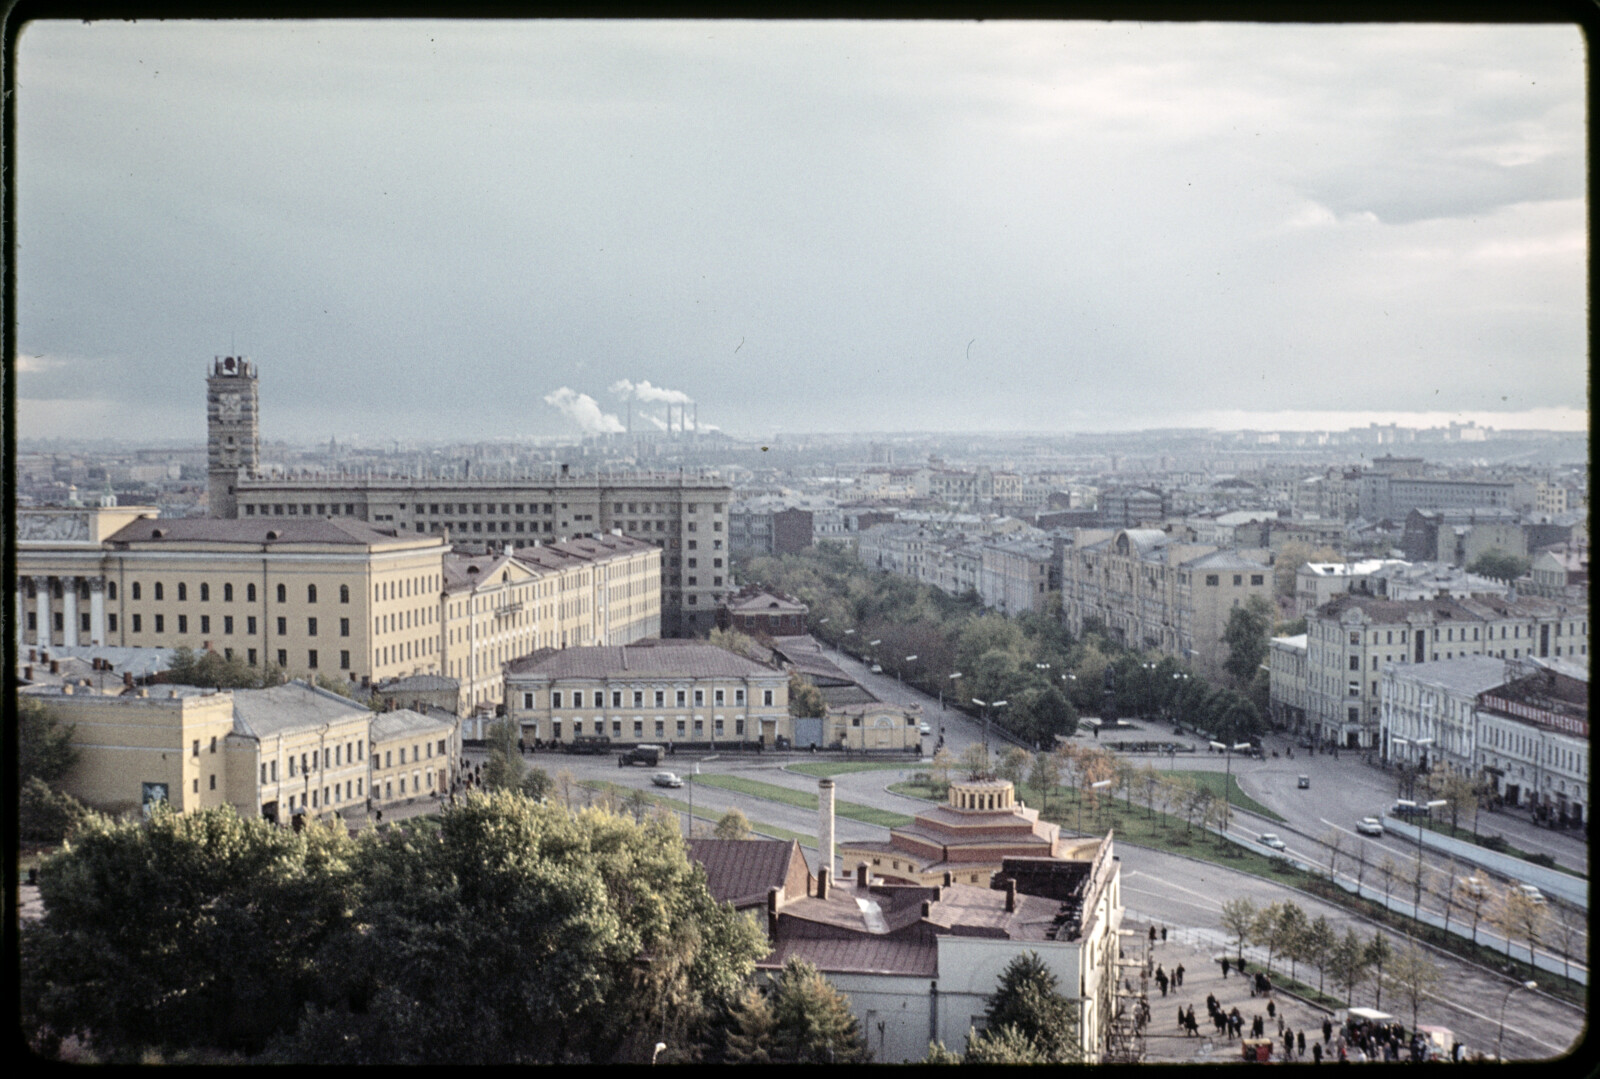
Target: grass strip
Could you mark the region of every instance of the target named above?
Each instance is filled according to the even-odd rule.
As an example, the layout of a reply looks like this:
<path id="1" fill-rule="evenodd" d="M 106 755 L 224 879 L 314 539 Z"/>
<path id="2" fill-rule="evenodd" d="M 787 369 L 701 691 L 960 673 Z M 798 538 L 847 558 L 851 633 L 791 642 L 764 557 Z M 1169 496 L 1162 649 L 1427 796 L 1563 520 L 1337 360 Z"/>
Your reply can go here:
<path id="1" fill-rule="evenodd" d="M 1210 791 L 1217 797 L 1222 797 L 1225 782 L 1227 786 L 1229 804 L 1264 817 L 1277 823 L 1288 823 L 1285 818 L 1261 804 L 1243 792 L 1239 787 L 1237 778 L 1225 773 L 1219 773 L 1211 771 L 1178 771 L 1171 774 L 1188 778 L 1198 785 Z"/>
<path id="2" fill-rule="evenodd" d="M 718 774 L 702 774 L 695 777 L 694 782 L 815 811 L 819 806 L 818 796 L 814 793 L 743 778 Z M 890 828 L 905 826 L 913 821 L 909 816 L 839 799 L 834 806 L 838 816 L 864 823 Z"/>
<path id="3" fill-rule="evenodd" d="M 620 804 L 616 807 L 625 811 L 626 805 L 621 801 L 637 792 L 642 793 L 649 804 L 680 814 L 688 814 L 690 808 L 687 801 L 673 797 L 656 794 L 604 781 L 591 781 L 579 785 L 612 795 Z M 814 835 L 796 832 L 756 820 L 751 820 L 750 825 L 753 832 L 769 838 L 798 841 L 803 845 L 815 848 L 818 842 Z M 698 807 L 693 814 L 695 821 L 719 821 L 723 814 L 705 807 Z"/>

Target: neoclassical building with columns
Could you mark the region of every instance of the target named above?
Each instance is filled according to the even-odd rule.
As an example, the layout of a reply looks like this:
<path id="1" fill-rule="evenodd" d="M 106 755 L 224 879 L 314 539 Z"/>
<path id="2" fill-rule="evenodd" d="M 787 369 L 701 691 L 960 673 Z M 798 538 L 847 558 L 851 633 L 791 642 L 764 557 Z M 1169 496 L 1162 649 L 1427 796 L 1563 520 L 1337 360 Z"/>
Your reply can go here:
<path id="1" fill-rule="evenodd" d="M 330 675 L 359 683 L 438 669 L 441 646 L 440 599 L 446 542 L 442 537 L 394 535 L 356 521 L 312 520 L 252 521 L 157 517 L 154 507 L 62 506 L 18 511 L 16 608 L 19 643 L 23 648 L 89 645 L 210 649 L 257 666 L 276 664 L 292 676 Z"/>

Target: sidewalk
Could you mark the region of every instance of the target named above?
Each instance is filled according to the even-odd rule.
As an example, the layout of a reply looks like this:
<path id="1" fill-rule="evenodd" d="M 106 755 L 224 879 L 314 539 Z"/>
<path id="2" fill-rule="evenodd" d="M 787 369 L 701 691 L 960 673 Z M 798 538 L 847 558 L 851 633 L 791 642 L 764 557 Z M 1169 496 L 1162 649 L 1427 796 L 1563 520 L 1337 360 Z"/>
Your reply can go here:
<path id="1" fill-rule="evenodd" d="M 1276 991 L 1270 998 L 1250 995 L 1254 974 L 1265 967 L 1247 958 L 1249 974 L 1241 976 L 1234 970 L 1224 979 L 1218 960 L 1224 951 L 1220 933 L 1168 926 L 1168 941 L 1160 941 L 1161 923 L 1157 924 L 1157 942 L 1152 946 L 1147 945 L 1150 922 L 1128 919 L 1122 925 L 1140 935 L 1124 937 L 1126 958 L 1143 957 L 1147 946 L 1151 947 L 1152 962 L 1161 966 L 1170 978 L 1178 964 L 1185 968 L 1183 987 L 1170 986 L 1164 998 L 1153 976 L 1147 980 L 1151 1018 L 1145 1030 L 1145 1062 L 1234 1062 L 1242 1060 L 1241 1039 L 1216 1033 L 1207 1015 L 1206 996 L 1212 993 L 1225 1013 L 1237 1007 L 1244 1021 L 1244 1036 L 1249 1038 L 1252 1020 L 1258 1015 L 1264 1020 L 1264 1036 L 1274 1040 L 1273 1063 L 1282 1062 L 1283 1050 L 1277 1019 L 1267 1017 L 1269 999 L 1289 1029 L 1306 1032 L 1305 1064 L 1312 1062 L 1311 1044 L 1322 1040 L 1321 1024 L 1331 1013 Z M 1193 1006 L 1199 1033 L 1191 1036 L 1177 1026 L 1177 1010 Z M 1137 967 L 1123 975 L 1138 990 Z"/>

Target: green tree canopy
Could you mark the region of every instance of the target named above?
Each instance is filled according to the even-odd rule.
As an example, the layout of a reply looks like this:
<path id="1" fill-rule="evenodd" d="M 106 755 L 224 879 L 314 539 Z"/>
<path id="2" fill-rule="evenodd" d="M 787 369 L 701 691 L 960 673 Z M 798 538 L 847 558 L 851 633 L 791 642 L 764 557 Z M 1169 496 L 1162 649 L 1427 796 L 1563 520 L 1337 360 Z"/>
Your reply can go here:
<path id="1" fill-rule="evenodd" d="M 805 679 L 796 671 L 791 671 L 789 678 L 788 709 L 791 716 L 795 718 L 807 718 L 822 717 L 826 715 L 826 704 L 821 692 L 815 685 Z"/>
<path id="2" fill-rule="evenodd" d="M 1466 567 L 1468 572 L 1508 583 L 1512 582 L 1528 573 L 1531 567 L 1530 560 L 1509 553 L 1499 548 L 1490 548 Z"/>
<path id="3" fill-rule="evenodd" d="M 221 653 L 209 650 L 197 653 L 191 648 L 181 647 L 176 650 L 168 669 L 160 677 L 167 683 L 217 688 L 261 688 L 285 683 L 285 672 L 272 663 L 259 669 L 248 664 L 240 657 L 229 658 Z"/>
<path id="4" fill-rule="evenodd" d="M 1230 651 L 1223 667 L 1240 687 L 1248 686 L 1267 657 L 1269 646 L 1269 634 L 1275 620 L 1271 602 L 1258 595 L 1252 595 L 1246 603 L 1231 610 L 1222 636 Z"/>
<path id="5" fill-rule="evenodd" d="M 433 829 L 409 827 L 351 837 L 343 829 L 311 827 L 299 835 L 215 809 L 183 816 L 158 808 L 148 825 L 102 822 L 83 829 L 41 875 L 47 915 L 25 933 L 24 1020 L 45 1036 L 85 1033 L 99 1054 L 136 1056 L 143 1049 L 237 1048 L 287 1062 L 362 1063 L 643 1062 L 658 1038 L 689 1048 L 732 1003 L 767 944 L 754 922 L 713 901 L 671 821 L 656 817 L 642 823 L 597 809 L 575 815 L 506 791 L 465 796 Z"/>
<path id="6" fill-rule="evenodd" d="M 1022 1039 L 1036 1051 L 1043 1062 L 1064 1063 L 1080 1060 L 1077 1003 L 1059 992 L 1059 979 L 1035 952 L 1029 951 L 1013 959 L 1004 970 L 995 991 L 985 1002 L 989 1030 L 995 1032 L 996 1043 L 982 1051 L 1001 1050 L 1010 1053 L 1016 1052 L 1016 1038 Z M 974 1062 L 970 1042 L 968 1062 Z M 1008 1029 L 1014 1034 L 1001 1033 Z"/>
<path id="7" fill-rule="evenodd" d="M 731 808 L 718 821 L 713 832 L 714 837 L 718 839 L 739 840 L 750 838 L 753 833 L 748 818 L 737 808 Z"/>
<path id="8" fill-rule="evenodd" d="M 762 1001 L 771 1011 L 770 1025 L 763 1020 L 741 1022 L 744 1030 L 768 1030 L 769 1048 L 763 1047 L 774 1063 L 867 1063 L 870 1059 L 870 1052 L 848 1000 L 811 964 L 798 958 L 790 958 L 773 980 L 769 994 Z M 752 1005 L 748 995 L 741 1003 L 747 1007 Z"/>
<path id="9" fill-rule="evenodd" d="M 73 727 L 61 724 L 45 702 L 32 695 L 18 694 L 17 698 L 18 777 L 21 783 L 36 778 L 48 785 L 55 785 L 71 770 L 78 758 L 78 752 L 73 744 Z"/>

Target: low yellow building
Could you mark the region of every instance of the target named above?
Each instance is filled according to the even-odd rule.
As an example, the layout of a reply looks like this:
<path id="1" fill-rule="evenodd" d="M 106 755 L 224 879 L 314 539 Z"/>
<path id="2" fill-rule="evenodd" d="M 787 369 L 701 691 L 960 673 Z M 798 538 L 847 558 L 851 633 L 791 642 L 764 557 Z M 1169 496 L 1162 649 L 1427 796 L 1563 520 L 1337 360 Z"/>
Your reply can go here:
<path id="1" fill-rule="evenodd" d="M 449 791 L 460 759 L 458 724 L 453 718 L 401 709 L 372 715 L 370 726 L 370 785 L 374 807 L 411 802 L 420 797 L 438 798 Z"/>
<path id="2" fill-rule="evenodd" d="M 368 781 L 366 750 L 372 713 L 364 705 L 302 681 L 263 689 L 234 691 L 233 726 L 229 749 L 237 763 L 230 770 L 237 784 L 228 797 L 243 816 L 262 816 L 285 824 L 297 812 L 316 816 L 365 810 Z"/>
<path id="3" fill-rule="evenodd" d="M 262 817 L 287 825 L 295 815 L 364 817 L 368 809 L 446 790 L 459 762 L 460 741 L 454 716 L 400 711 L 376 715 L 359 703 L 308 683 L 294 682 L 264 689 L 219 691 L 182 687 L 139 689 L 115 696 L 96 694 L 86 686 L 69 686 L 29 692 L 43 701 L 60 723 L 71 727 L 79 758 L 61 787 L 87 805 L 116 815 L 164 800 L 181 812 L 230 804 L 246 818 Z"/>
<path id="4" fill-rule="evenodd" d="M 604 736 L 619 742 L 668 744 L 728 741 L 774 745 L 778 736 L 791 737 L 786 673 L 701 641 L 647 640 L 624 646 L 545 649 L 510 664 L 506 676 L 506 713 L 519 724 L 525 741 L 568 743 L 575 737 Z"/>
<path id="5" fill-rule="evenodd" d="M 62 789 L 88 806 L 116 815 L 164 800 L 181 812 L 219 806 L 229 801 L 226 741 L 234 726 L 232 694 L 172 688 L 142 689 L 128 696 L 106 696 L 82 686 L 67 685 L 28 693 L 43 702 L 58 720 L 73 728 L 73 740 L 79 754 L 76 766 L 62 779 Z"/>
<path id="6" fill-rule="evenodd" d="M 831 732 L 830 744 L 837 743 L 851 750 L 905 750 L 921 749 L 920 727 L 922 712 L 919 705 L 897 705 L 879 701 L 846 705 L 828 706 L 826 721 Z"/>

